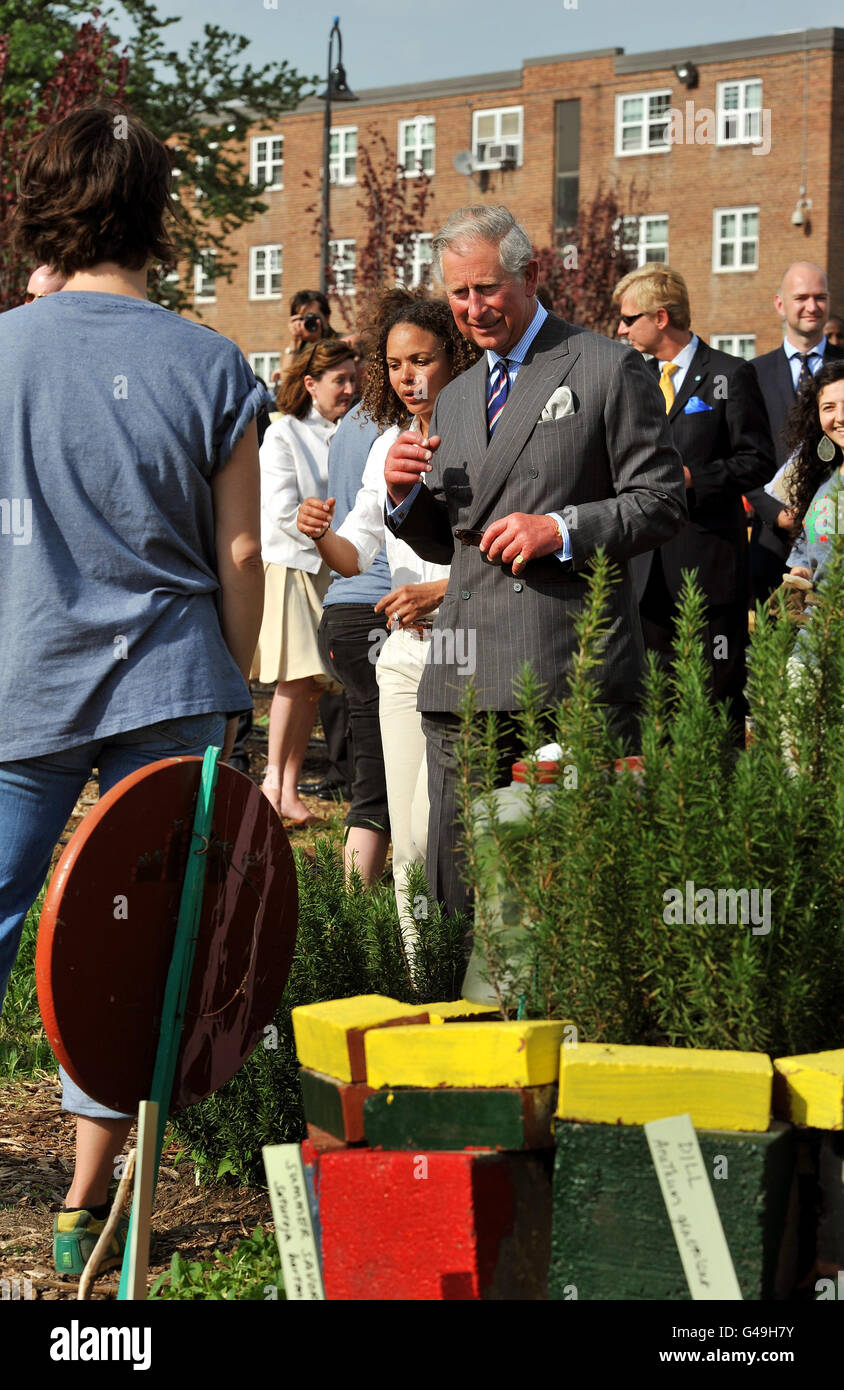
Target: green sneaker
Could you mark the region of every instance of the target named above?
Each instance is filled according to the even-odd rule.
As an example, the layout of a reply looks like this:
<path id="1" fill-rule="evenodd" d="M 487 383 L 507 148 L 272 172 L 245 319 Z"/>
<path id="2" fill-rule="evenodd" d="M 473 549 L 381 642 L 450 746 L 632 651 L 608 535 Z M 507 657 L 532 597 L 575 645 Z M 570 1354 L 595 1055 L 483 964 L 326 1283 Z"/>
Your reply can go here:
<path id="1" fill-rule="evenodd" d="M 61 1211 L 55 1218 L 53 1233 L 53 1252 L 55 1269 L 58 1273 L 80 1277 L 106 1223 L 105 1219 L 96 1219 L 89 1210 Z M 128 1232 L 128 1217 L 122 1215 L 111 1239 L 110 1247 L 98 1268 L 102 1271 L 121 1266 Z"/>

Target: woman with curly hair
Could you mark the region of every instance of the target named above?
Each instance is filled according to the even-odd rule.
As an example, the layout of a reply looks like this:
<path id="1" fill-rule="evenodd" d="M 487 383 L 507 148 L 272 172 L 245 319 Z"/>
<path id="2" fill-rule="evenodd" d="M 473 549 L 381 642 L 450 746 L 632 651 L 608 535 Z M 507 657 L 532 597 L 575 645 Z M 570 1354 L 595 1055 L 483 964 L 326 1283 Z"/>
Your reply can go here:
<path id="1" fill-rule="evenodd" d="M 841 488 L 844 465 L 844 362 L 836 361 L 825 364 L 798 398 L 788 418 L 785 434 L 786 447 L 792 451 L 781 480 L 791 510 L 801 523 L 801 529 L 788 560 L 791 574 L 815 582 L 820 578 L 828 555 L 830 538 L 835 534 L 840 507 L 835 496 Z"/>
<path id="2" fill-rule="evenodd" d="M 298 524 L 333 570 L 348 576 L 364 571 L 385 544 L 394 588 L 375 608 L 386 614 L 390 634 L 372 660 L 377 660 L 380 719 L 393 850 L 393 870 L 396 900 L 406 948 L 411 952 L 417 935 L 413 916 L 406 901 L 405 870 L 410 863 L 424 861 L 427 836 L 428 807 L 425 741 L 415 701 L 431 638 L 432 618 L 445 593 L 449 568 L 422 560 L 384 525 L 385 490 L 384 467 L 387 452 L 399 434 L 410 426 L 425 438 L 438 392 L 477 360 L 478 350 L 459 334 L 448 304 L 397 290 L 386 293 L 379 305 L 376 346 L 372 354 L 362 408 L 384 431 L 370 451 L 354 507 L 335 534 L 331 527 L 335 499 L 307 498 L 299 508 Z"/>

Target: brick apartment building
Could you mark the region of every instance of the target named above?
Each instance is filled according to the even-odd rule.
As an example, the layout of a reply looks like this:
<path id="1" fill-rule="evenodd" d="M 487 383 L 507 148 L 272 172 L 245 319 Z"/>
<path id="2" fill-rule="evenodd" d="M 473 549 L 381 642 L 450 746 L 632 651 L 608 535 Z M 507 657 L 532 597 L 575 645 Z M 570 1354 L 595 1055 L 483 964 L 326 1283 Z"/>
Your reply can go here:
<path id="1" fill-rule="evenodd" d="M 632 184 L 637 194 L 623 233 L 637 260 L 669 260 L 689 281 L 695 329 L 714 344 L 749 357 L 773 348 L 782 338 L 771 300 L 785 265 L 796 259 L 811 259 L 829 270 L 834 310 L 844 311 L 844 29 L 831 28 L 659 52 L 628 54 L 617 48 L 524 60 L 520 69 L 360 92 L 358 102 L 332 107 L 331 239 L 337 283 L 354 295 L 355 245 L 366 236 L 356 180 L 357 149 L 379 131 L 395 144 L 396 157 L 412 178 L 421 164 L 433 174 L 429 231 L 414 250 L 414 274 L 430 255 L 430 235 L 454 208 L 472 202 L 506 203 L 522 219 L 535 243 L 546 246 L 604 180 L 616 183 L 622 200 Z M 238 266 L 230 283 L 195 268 L 195 304 L 203 320 L 235 340 L 261 374 L 271 372 L 286 341 L 287 304 L 292 292 L 319 284 L 319 244 L 313 216 L 305 209 L 319 199 L 324 105 L 311 97 L 269 130 L 255 128 L 244 153 L 269 209 L 233 237 Z M 471 174 L 457 172 L 454 159 L 469 150 L 476 166 Z"/>

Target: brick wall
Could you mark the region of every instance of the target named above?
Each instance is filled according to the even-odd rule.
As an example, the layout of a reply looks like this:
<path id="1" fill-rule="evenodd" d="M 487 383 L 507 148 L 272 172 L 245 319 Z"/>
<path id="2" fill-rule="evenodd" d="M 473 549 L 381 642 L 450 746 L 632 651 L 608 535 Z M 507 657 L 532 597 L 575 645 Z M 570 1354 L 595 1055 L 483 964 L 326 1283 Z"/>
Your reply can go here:
<path id="1" fill-rule="evenodd" d="M 436 119 L 435 167 L 428 230 L 433 231 L 454 208 L 468 202 L 507 203 L 538 244 L 548 244 L 552 234 L 555 176 L 555 102 L 580 99 L 580 199 L 590 200 L 600 181 L 616 181 L 623 193 L 634 183 L 637 194 L 630 210 L 669 216 L 669 259 L 689 281 L 694 328 L 706 338 L 723 333 L 755 333 L 757 353 L 778 345 L 782 332 L 771 302 L 784 268 L 794 259 L 808 259 L 829 267 L 834 309 L 844 310 L 844 52 L 843 30 L 811 31 L 805 52 L 801 35 L 770 39 L 715 46 L 685 54 L 699 67 L 699 86 L 687 92 L 672 70 L 678 54 L 627 55 L 619 50 L 526 62 L 519 71 L 407 92 L 384 90 L 363 94 L 360 103 L 333 108 L 333 125 L 356 124 L 361 146 L 377 130 L 397 149 L 399 119 L 422 115 Z M 306 209 L 320 200 L 323 107 L 313 100 L 280 119 L 273 131 L 284 135 L 284 188 L 264 195 L 269 210 L 231 238 L 238 264 L 232 282 L 218 281 L 215 302 L 200 305 L 202 319 L 234 339 L 246 353 L 278 350 L 286 344 L 287 301 L 298 288 L 319 284 L 319 243 L 315 216 Z M 717 110 L 717 82 L 752 77 L 763 81 L 763 107 L 771 111 L 771 152 L 755 155 L 752 147 L 694 143 L 694 121 L 686 120 L 688 101 L 700 121 L 703 109 Z M 524 107 L 524 163 L 512 171 L 493 171 L 482 195 L 476 180 L 453 170 L 453 155 L 472 146 L 472 110 L 517 105 Z M 615 154 L 615 102 L 619 94 L 671 88 L 671 105 L 684 114 L 684 140 L 665 153 L 619 156 Z M 748 205 L 760 208 L 759 266 L 753 271 L 713 273 L 713 209 Z M 248 247 L 266 243 L 283 244 L 282 299 L 275 302 L 248 299 Z M 331 237 L 366 239 L 358 186 L 331 186 Z M 805 147 L 807 196 L 812 199 L 809 234 L 790 222 L 804 173 L 804 85 L 808 74 L 809 102 Z"/>

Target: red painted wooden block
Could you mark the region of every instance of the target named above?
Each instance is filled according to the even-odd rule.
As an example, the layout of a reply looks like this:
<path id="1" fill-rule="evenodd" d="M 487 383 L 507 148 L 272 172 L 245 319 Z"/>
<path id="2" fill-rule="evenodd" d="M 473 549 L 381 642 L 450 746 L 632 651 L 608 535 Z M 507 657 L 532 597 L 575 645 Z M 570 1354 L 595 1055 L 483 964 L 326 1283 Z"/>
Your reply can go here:
<path id="1" fill-rule="evenodd" d="M 476 1301 L 490 1299 L 541 1299 L 546 1297 L 550 1247 L 550 1166 L 541 1155 L 442 1152 L 417 1153 L 350 1149 L 319 1154 L 319 1197 L 325 1289 L 328 1300 Z"/>

